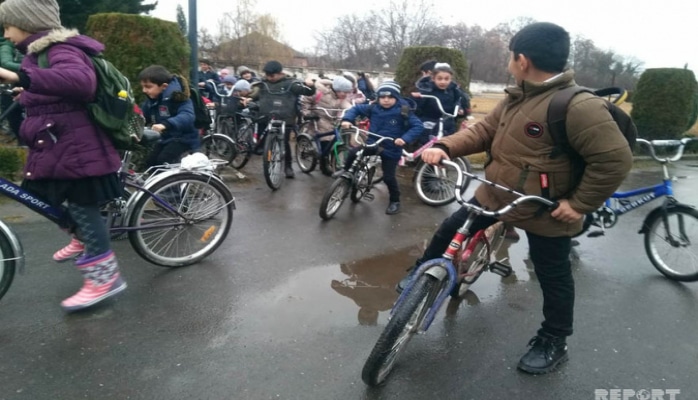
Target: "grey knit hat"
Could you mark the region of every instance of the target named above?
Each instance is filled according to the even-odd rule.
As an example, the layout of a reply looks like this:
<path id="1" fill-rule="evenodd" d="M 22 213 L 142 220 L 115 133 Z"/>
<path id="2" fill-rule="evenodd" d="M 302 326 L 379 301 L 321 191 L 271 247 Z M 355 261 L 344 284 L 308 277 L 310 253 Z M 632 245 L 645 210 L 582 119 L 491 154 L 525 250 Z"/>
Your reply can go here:
<path id="1" fill-rule="evenodd" d="M 59 6 L 56 0 L 7 0 L 0 5 L 0 24 L 4 26 L 13 26 L 30 33 L 33 33 L 62 27 L 59 14 Z"/>

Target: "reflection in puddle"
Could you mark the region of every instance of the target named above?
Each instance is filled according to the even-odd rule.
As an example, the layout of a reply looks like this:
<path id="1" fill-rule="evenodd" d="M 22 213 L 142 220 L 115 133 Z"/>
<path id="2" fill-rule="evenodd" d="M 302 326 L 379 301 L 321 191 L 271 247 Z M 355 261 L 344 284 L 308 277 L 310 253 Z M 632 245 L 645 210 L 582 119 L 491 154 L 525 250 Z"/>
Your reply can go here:
<path id="1" fill-rule="evenodd" d="M 279 340 L 279 336 L 272 332 L 283 330 L 288 341 L 305 335 L 309 329 L 331 329 L 360 325 L 383 325 L 387 323 L 389 311 L 397 297 L 394 287 L 406 273 L 406 269 L 418 258 L 424 247 L 420 244 L 397 250 L 392 253 L 358 260 L 342 264 L 332 264 L 305 269 L 290 277 L 281 285 L 274 287 L 251 298 L 243 307 L 236 311 L 236 315 L 231 322 L 237 329 L 235 335 L 254 341 Z M 498 253 L 497 260 L 508 257 L 514 273 L 506 279 L 492 273 L 484 273 L 471 287 L 462 300 L 448 304 L 446 312 L 495 300 L 508 285 L 530 280 L 534 273 L 531 266 L 527 265 L 527 243 L 525 239 L 518 242 L 506 241 Z"/>

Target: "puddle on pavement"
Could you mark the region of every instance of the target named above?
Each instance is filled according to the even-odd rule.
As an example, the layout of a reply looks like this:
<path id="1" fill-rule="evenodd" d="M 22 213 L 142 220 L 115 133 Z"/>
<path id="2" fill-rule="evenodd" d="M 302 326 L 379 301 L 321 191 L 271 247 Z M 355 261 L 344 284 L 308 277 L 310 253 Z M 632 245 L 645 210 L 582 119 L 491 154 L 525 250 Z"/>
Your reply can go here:
<path id="1" fill-rule="evenodd" d="M 241 307 L 235 319 L 238 328 L 242 328 L 245 332 L 236 332 L 255 340 L 280 340 L 273 332 L 284 330 L 286 338 L 302 337 L 309 330 L 333 329 L 346 326 L 386 324 L 389 311 L 397 297 L 394 287 L 405 274 L 405 270 L 421 253 L 425 245 L 419 244 L 387 254 L 340 264 L 333 264 L 308 268 L 288 278 L 285 283 L 255 297 Z M 530 280 L 533 275 L 532 268 L 527 259 L 527 242 L 524 238 L 518 242 L 508 240 L 499 251 L 497 259 L 508 258 L 515 272 L 506 279 L 491 273 L 484 273 L 465 296 L 459 307 L 466 304 L 471 306 L 496 299 L 498 295 L 508 285 Z"/>

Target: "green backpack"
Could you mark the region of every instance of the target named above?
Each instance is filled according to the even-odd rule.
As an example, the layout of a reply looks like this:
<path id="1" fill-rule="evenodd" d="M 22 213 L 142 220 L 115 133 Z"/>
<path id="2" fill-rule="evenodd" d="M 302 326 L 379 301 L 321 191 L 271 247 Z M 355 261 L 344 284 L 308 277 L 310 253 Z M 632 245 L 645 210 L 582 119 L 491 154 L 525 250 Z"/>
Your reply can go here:
<path id="1" fill-rule="evenodd" d="M 87 104 L 88 113 L 92 121 L 104 131 L 118 150 L 127 150 L 133 147 L 135 137 L 136 141 L 141 137 L 143 121 L 141 116 L 137 114 L 134 107 L 135 103 L 129 80 L 111 63 L 104 59 L 101 53 L 96 55 L 88 55 L 94 66 L 97 79 L 97 88 L 94 100 Z M 49 68 L 48 49 L 38 54 L 38 67 L 43 68 Z"/>

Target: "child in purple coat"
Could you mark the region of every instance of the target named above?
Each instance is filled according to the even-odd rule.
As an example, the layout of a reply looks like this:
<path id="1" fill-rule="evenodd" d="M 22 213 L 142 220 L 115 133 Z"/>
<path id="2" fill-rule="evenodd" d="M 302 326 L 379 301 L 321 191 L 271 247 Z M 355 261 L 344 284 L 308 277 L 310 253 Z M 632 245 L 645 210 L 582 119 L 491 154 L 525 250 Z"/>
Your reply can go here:
<path id="1" fill-rule="evenodd" d="M 120 165 L 120 157 L 107 135 L 92 122 L 86 109 L 86 100 L 94 98 L 97 86 L 97 77 L 89 56 L 103 52 L 104 46 L 95 40 L 62 27 L 56 0 L 8 0 L 0 5 L 0 22 L 5 28 L 4 34 L 25 56 L 17 73 L 0 68 L 0 80 L 16 84 L 23 89 L 19 101 L 26 111 L 26 118 L 20 129 L 21 139 L 29 148 L 22 186 L 55 206 L 66 203 L 76 225 L 75 237 L 70 244 L 56 253 L 53 258 L 62 261 L 77 257 L 76 264 L 83 277 L 83 286 L 76 294 L 64 300 L 61 305 L 66 312 L 84 309 L 113 296 L 126 288 L 126 283 L 121 277 L 115 255 L 111 249 L 108 231 L 100 212 L 100 205 L 120 196 L 121 186 L 116 172 Z M 38 67 L 37 54 L 47 53 L 48 68 Z"/>

